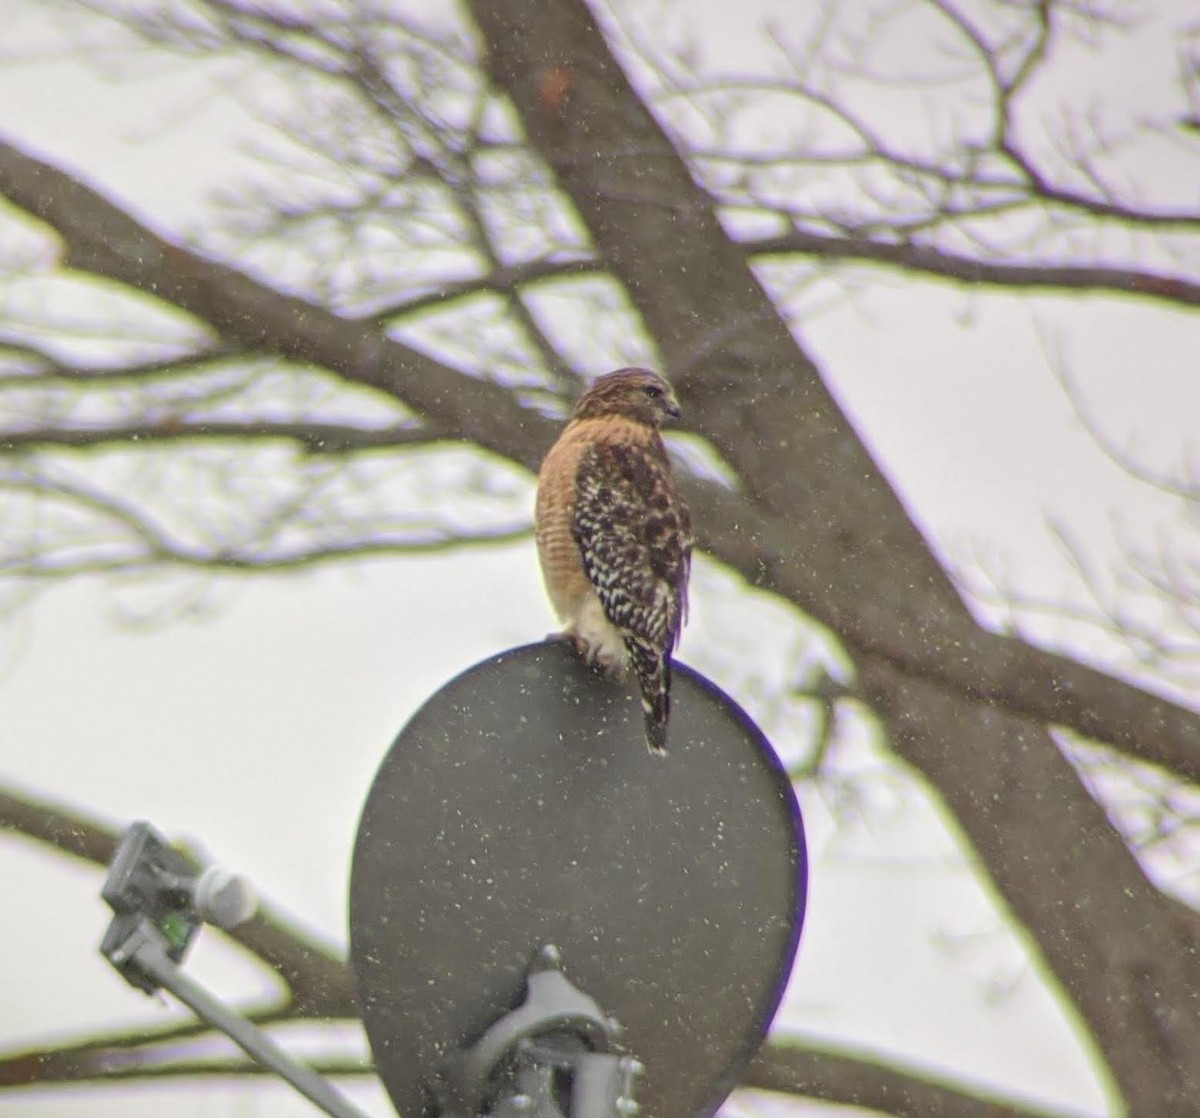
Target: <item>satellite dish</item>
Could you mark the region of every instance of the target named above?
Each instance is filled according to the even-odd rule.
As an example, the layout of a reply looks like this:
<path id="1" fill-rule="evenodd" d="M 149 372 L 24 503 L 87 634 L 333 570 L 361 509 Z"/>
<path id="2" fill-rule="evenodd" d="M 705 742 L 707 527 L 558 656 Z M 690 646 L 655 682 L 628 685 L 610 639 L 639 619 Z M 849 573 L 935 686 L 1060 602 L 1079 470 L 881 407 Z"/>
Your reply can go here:
<path id="1" fill-rule="evenodd" d="M 736 1084 L 769 1027 L 791 968 L 806 902 L 806 857 L 802 824 L 790 783 L 764 736 L 737 705 L 698 672 L 676 664 L 669 756 L 653 758 L 645 748 L 640 707 L 631 689 L 596 676 L 563 641 L 512 649 L 473 667 L 446 685 L 413 716 L 383 761 L 364 807 L 354 853 L 350 895 L 350 943 L 362 1015 L 380 1076 L 401 1118 L 431 1118 L 440 1111 L 433 1084 L 448 1055 L 479 1040 L 497 1020 L 522 1003 L 531 956 L 545 944 L 559 948 L 566 978 L 621 1023 L 620 1044 L 646 1068 L 636 1093 L 643 1112 L 658 1118 L 711 1115 Z"/>

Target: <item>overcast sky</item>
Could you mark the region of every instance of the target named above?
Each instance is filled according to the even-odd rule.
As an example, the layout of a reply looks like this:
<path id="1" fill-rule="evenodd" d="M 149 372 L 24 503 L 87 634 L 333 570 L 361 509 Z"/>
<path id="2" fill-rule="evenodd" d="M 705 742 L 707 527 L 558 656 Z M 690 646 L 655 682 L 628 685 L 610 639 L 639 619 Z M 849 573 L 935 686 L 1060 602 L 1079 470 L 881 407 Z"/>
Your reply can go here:
<path id="1" fill-rule="evenodd" d="M 380 562 L 221 586 L 215 611 L 154 631 L 115 626 L 112 591 L 85 582 L 48 593 L 0 636 L 0 776 L 123 823 L 138 816 L 199 842 L 331 940 L 344 943 L 348 860 L 359 810 L 377 763 L 406 717 L 437 687 L 486 655 L 540 638 L 552 627 L 531 543 L 460 555 Z M 1071 569 L 1045 523 L 1061 519 L 1099 556 L 1110 555 L 1113 508 L 1136 529 L 1169 514 L 1097 452 L 1047 365 L 1046 338 L 1059 340 L 1097 413 L 1121 436 L 1179 448 L 1200 409 L 1197 324 L 1129 302 L 1046 300 L 1038 311 L 1011 297 L 978 297 L 897 279 L 813 315 L 804 335 L 922 529 L 953 560 L 981 552 L 1028 591 L 1052 598 L 1070 587 Z M 1073 1032 L 914 785 L 896 774 L 874 784 L 864 813 L 810 792 L 804 802 L 813 862 L 809 921 L 780 1026 L 889 1052 L 923 1066 L 951 1068 L 1082 1116 L 1106 1114 L 1103 1092 Z M 213 89 L 214 69 L 173 62 L 125 81 L 75 54 L 0 68 L 0 133 L 75 171 L 162 228 L 186 228 L 203 217 L 205 192 L 246 166 L 239 148 L 251 131 L 235 82 Z M 178 1010 L 130 991 L 95 954 L 106 920 L 97 875 L 6 843 L 0 880 L 18 902 L 0 905 L 0 1044 L 73 1034 L 123 1021 L 163 1022 Z M 753 706 L 752 681 L 799 638 L 795 618 L 702 563 L 682 655 Z M 5 1112 L 17 1118 L 157 1114 L 165 1104 L 180 1115 L 310 1114 L 284 1090 L 240 1083 L 213 1093 L 150 1089 L 5 1095 Z M 208 935 L 195 956 L 193 972 L 235 1001 L 262 987 L 254 972 Z M 35 0 L 0 0 L 8 42 L 56 42 L 58 25 Z M 845 752 L 847 770 L 881 765 L 866 743 Z M 702 5 L 714 34 L 730 34 L 715 3 Z M 379 1115 L 390 1111 L 377 1090 L 359 1092 Z M 1111 650 L 1096 642 L 1085 653 L 1103 660 Z"/>

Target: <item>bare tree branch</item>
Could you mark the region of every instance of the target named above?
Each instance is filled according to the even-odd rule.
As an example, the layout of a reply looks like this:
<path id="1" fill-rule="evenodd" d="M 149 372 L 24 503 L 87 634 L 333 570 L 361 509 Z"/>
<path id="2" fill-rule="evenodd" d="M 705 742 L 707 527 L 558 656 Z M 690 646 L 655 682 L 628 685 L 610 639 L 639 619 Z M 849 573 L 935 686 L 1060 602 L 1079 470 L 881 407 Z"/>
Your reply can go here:
<path id="1" fill-rule="evenodd" d="M 427 293 L 400 300 L 389 306 L 373 309 L 367 318 L 379 324 L 386 324 L 402 318 L 410 318 L 432 308 L 445 308 L 457 301 L 487 294 L 515 295 L 524 289 L 545 281 L 601 273 L 601 267 L 598 262 L 588 259 L 564 259 L 553 258 L 516 264 L 496 266 L 478 278 L 440 285 Z"/>
<path id="2" fill-rule="evenodd" d="M 340 455 L 355 451 L 387 449 L 416 446 L 427 447 L 452 441 L 429 427 L 409 425 L 374 428 L 361 425 L 326 423 L 312 421 L 294 422 L 253 418 L 243 421 L 186 419 L 170 417 L 156 423 L 143 421 L 78 427 L 68 425 L 26 429 L 0 429 L 0 452 L 26 449 L 101 448 L 133 443 L 145 445 L 209 441 L 234 441 L 239 443 L 282 440 L 295 443 L 308 455 Z"/>
<path id="3" fill-rule="evenodd" d="M 519 461 L 531 459 L 530 444 L 543 448 L 551 440 L 553 424 L 521 406 L 503 386 L 472 378 L 412 349 L 305 300 L 280 294 L 234 269 L 196 255 L 157 236 L 80 181 L 0 141 L 0 194 L 53 227 L 65 243 L 67 266 L 121 282 L 175 306 L 208 325 L 230 343 L 261 353 L 266 339 L 277 354 L 323 366 L 405 403 L 414 412 L 446 424 L 446 428 L 467 431 L 489 416 L 500 439 L 490 450 Z"/>
<path id="4" fill-rule="evenodd" d="M 837 1104 L 873 1109 L 900 1118 L 1062 1118 L 1062 1112 L 1011 1102 L 929 1075 L 907 1070 L 876 1054 L 868 1058 L 796 1041 L 779 1040 L 765 1046 L 752 1062 L 741 1086 L 807 1097 Z"/>
<path id="5" fill-rule="evenodd" d="M 1156 270 L 1114 267 L 1109 265 L 1027 264 L 956 253 L 934 247 L 874 239 L 866 235 L 839 235 L 796 228 L 782 234 L 736 242 L 746 255 L 755 262 L 793 256 L 814 257 L 822 261 L 870 264 L 965 285 L 1003 288 L 1040 289 L 1064 293 L 1132 296 L 1163 304 L 1189 307 L 1200 306 L 1200 284 L 1184 276 L 1166 275 Z M 375 321 L 389 321 L 484 293 L 506 293 L 537 282 L 573 276 L 603 273 L 601 263 L 589 259 L 560 262 L 552 261 L 506 269 L 472 280 L 446 285 L 429 294 L 402 301 L 370 315 Z"/>
<path id="6" fill-rule="evenodd" d="M 241 1079 L 265 1077 L 274 1074 L 257 1064 L 235 1058 L 156 1061 L 142 1052 L 116 1054 L 103 1050 L 89 1053 L 32 1051 L 7 1058 L 0 1056 L 0 1088 L 37 1087 L 84 1083 L 104 1085 L 135 1082 L 207 1080 L 217 1078 Z M 375 1077 L 375 1067 L 350 1057 L 306 1057 L 304 1063 L 316 1073 L 331 1077 Z"/>
<path id="7" fill-rule="evenodd" d="M 1187 307 L 1200 306 L 1200 284 L 1183 276 L 1171 276 L 1144 269 L 1112 267 L 1100 264 L 1088 266 L 1045 264 L 1021 264 L 970 256 L 921 245 L 882 242 L 863 237 L 841 237 L 795 229 L 777 236 L 744 242 L 742 247 L 755 260 L 796 253 L 832 260 L 879 265 L 962 284 L 1058 291 L 1064 293 L 1134 296 Z"/>

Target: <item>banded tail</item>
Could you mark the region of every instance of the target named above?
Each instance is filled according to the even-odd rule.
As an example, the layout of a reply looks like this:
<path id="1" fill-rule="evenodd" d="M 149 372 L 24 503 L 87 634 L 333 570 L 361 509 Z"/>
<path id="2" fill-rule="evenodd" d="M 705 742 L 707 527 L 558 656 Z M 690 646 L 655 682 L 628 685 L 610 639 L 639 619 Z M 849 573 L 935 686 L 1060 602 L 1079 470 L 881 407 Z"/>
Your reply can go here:
<path id="1" fill-rule="evenodd" d="M 665 756 L 670 709 L 671 665 L 669 655 L 661 655 L 647 645 L 627 637 L 627 645 L 640 692 L 644 721 L 647 748 L 652 755 Z"/>

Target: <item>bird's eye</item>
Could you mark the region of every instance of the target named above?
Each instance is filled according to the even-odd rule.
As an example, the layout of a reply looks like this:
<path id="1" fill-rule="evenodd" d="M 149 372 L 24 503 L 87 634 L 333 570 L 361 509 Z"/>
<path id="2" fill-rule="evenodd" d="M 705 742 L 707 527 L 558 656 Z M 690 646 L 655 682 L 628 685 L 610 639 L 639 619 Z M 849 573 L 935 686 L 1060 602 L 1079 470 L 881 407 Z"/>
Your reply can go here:
<path id="1" fill-rule="evenodd" d="M 663 397 L 663 390 L 658 385 L 646 385 L 643 390 L 646 396 L 651 399 L 659 399 Z"/>

